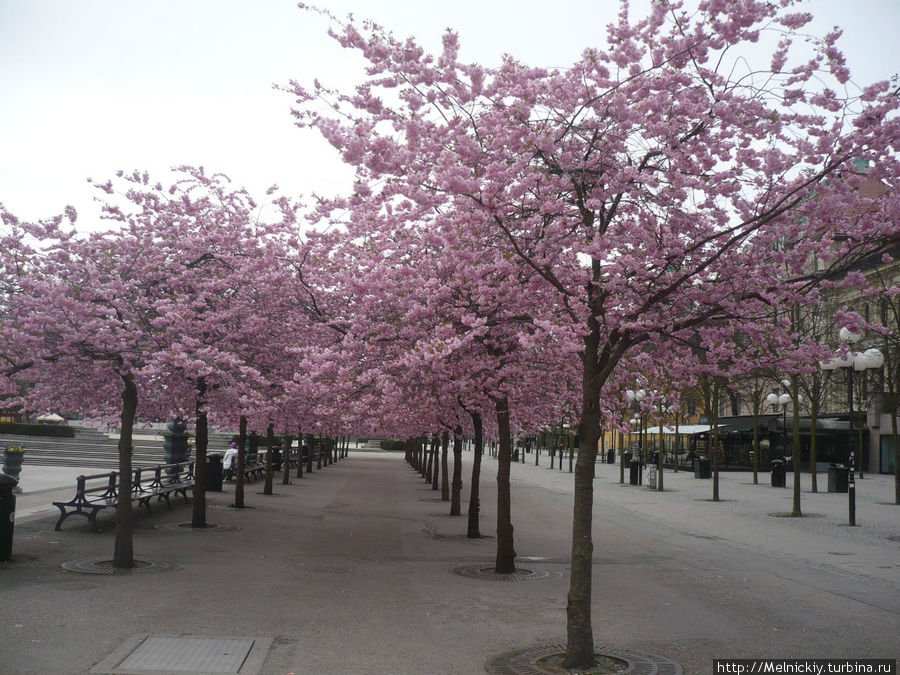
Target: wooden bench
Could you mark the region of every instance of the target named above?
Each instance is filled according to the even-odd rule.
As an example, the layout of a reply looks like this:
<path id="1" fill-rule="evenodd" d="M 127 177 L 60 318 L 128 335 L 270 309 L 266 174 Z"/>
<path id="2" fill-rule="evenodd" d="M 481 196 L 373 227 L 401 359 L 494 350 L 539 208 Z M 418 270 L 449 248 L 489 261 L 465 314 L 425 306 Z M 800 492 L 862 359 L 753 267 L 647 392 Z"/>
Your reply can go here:
<path id="1" fill-rule="evenodd" d="M 245 455 L 244 474 L 245 482 L 251 482 L 252 479 L 262 477 L 265 473 L 266 468 L 265 463 L 265 456 L 257 453 Z M 224 480 L 228 482 L 234 482 L 237 471 L 237 457 L 234 457 L 232 466 L 228 469 L 224 469 Z"/>
<path id="2" fill-rule="evenodd" d="M 154 498 L 158 501 L 165 501 L 171 509 L 170 495 L 181 493 L 188 502 L 187 491 L 194 487 L 194 462 L 186 463 L 135 468 L 132 482 L 131 501 L 144 506 L 151 516 L 150 503 Z M 96 515 L 104 509 L 117 507 L 119 500 L 117 477 L 117 472 L 112 472 L 78 476 L 76 480 L 76 494 L 72 500 L 65 502 L 58 501 L 51 503 L 60 510 L 61 515 L 54 529 L 59 530 L 62 524 L 69 516 L 77 514 L 87 517 L 96 531 L 97 527 Z"/>

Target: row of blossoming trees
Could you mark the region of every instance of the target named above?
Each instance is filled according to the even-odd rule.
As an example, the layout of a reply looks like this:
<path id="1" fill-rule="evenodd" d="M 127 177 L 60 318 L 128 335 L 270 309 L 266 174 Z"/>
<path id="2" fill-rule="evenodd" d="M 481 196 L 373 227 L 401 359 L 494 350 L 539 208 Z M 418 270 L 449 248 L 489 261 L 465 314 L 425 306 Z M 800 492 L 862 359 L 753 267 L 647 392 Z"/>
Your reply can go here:
<path id="1" fill-rule="evenodd" d="M 836 42 L 840 32 L 792 43 L 810 18 L 783 1 L 707 0 L 689 12 L 675 1 L 653 2 L 650 16 L 632 23 L 624 7 L 601 48 L 589 48 L 572 68 L 531 68 L 507 57 L 494 69 L 460 62 L 456 34 L 446 33 L 440 55 L 429 55 L 412 40 L 398 40 L 375 24 L 329 20 L 339 45 L 359 53 L 367 66 L 362 84 L 346 92 L 291 82 L 297 124 L 319 130 L 357 171 L 353 193 L 337 198 L 320 197 L 304 222 L 295 203 L 269 195 L 266 219 L 249 195 L 195 169 L 184 169 L 183 180 L 165 189 L 140 174 L 106 184 L 108 232 L 75 236 L 62 219 L 27 225 L 3 211 L 2 346 L 4 386 L 34 408 L 55 399 L 77 409 L 120 410 L 122 476 L 129 474 L 130 432 L 135 417 L 193 411 L 199 426 L 207 413 L 226 426 L 243 417 L 260 429 L 269 424 L 335 434 L 338 428 L 408 437 L 442 433 L 481 435 L 484 424 L 499 441 L 497 571 L 515 569 L 508 474 L 513 430 L 531 431 L 574 416 L 582 442 L 575 473 L 567 667 L 592 663 L 591 590 L 593 471 L 601 428 L 621 424 L 626 392 L 640 377 L 680 383 L 747 372 L 762 361 L 796 372 L 831 350 L 791 330 L 796 308 L 816 303 L 821 284 L 858 283 L 854 264 L 898 241 L 891 199 L 874 206 L 860 196 L 852 159 L 868 159 L 870 175 L 894 186 L 899 172 L 896 82 L 854 90 Z M 130 534 L 117 537 L 116 560 L 130 560 Z M 749 47 L 769 51 L 764 64 L 751 69 Z M 847 312 L 844 322 L 860 331 L 860 318 Z"/>

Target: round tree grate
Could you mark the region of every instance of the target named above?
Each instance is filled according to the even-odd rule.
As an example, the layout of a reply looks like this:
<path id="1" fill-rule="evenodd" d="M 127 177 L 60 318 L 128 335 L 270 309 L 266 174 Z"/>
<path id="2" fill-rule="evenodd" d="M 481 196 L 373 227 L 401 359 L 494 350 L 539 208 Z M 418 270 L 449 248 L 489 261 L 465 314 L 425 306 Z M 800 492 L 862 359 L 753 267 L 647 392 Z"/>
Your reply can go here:
<path id="1" fill-rule="evenodd" d="M 216 533 L 233 531 L 240 529 L 236 527 L 214 524 L 208 524 L 204 527 L 197 528 L 193 527 L 191 523 L 160 523 L 155 525 L 155 528 L 160 530 L 193 533 L 215 532 Z"/>
<path id="2" fill-rule="evenodd" d="M 223 510 L 238 512 L 244 511 L 248 512 L 259 511 L 271 511 L 271 508 L 264 506 L 258 506 L 254 505 L 252 506 L 246 505 L 243 507 L 237 507 L 233 504 L 223 505 L 225 504 L 208 504 L 206 509 Z"/>
<path id="3" fill-rule="evenodd" d="M 628 649 L 608 646 L 597 646 L 595 652 L 598 662 L 597 668 L 581 671 L 586 675 L 598 675 L 610 673 L 627 673 L 631 675 L 682 675 L 683 671 L 680 664 L 664 657 L 643 653 Z M 555 644 L 535 647 L 530 649 L 504 653 L 489 660 L 485 665 L 487 672 L 497 675 L 540 675 L 569 673 L 561 666 L 566 650 L 565 644 Z"/>
<path id="4" fill-rule="evenodd" d="M 516 582 L 557 579 L 563 576 L 562 571 L 542 570 L 534 570 L 518 567 L 515 573 L 501 574 L 495 573 L 495 567 L 491 565 L 481 564 L 476 565 L 469 565 L 457 567 L 451 570 L 455 574 L 466 577 L 498 581 L 509 581 Z"/>
<path id="5" fill-rule="evenodd" d="M 133 555 L 135 566 L 131 568 L 123 568 L 115 567 L 112 560 L 104 557 L 94 557 L 65 562 L 61 564 L 62 568 L 74 572 L 92 574 L 121 575 L 135 575 L 169 571 L 176 571 L 183 568 L 182 564 L 174 562 L 148 558 L 143 556 Z"/>

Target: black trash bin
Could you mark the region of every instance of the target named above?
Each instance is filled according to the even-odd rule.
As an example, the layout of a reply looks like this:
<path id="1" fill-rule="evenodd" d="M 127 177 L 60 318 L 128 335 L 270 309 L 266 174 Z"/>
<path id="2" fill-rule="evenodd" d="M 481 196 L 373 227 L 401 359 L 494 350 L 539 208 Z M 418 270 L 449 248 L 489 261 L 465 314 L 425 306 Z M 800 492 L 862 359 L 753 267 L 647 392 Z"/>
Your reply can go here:
<path id="1" fill-rule="evenodd" d="M 223 455 L 216 453 L 207 455 L 207 491 L 223 491 Z"/>
<path id="2" fill-rule="evenodd" d="M 707 479 L 711 478 L 711 463 L 708 457 L 699 456 L 694 458 L 693 463 L 694 473 L 694 477 L 698 479 Z"/>
<path id="3" fill-rule="evenodd" d="M 833 464 L 829 465 L 828 474 L 828 492 L 841 493 L 847 493 L 849 486 L 849 468 L 843 465 Z"/>
<path id="4" fill-rule="evenodd" d="M 607 459 L 606 457 L 607 464 L 614 464 L 615 462 L 615 450 L 611 449 L 610 448 L 607 452 Z"/>
<path id="5" fill-rule="evenodd" d="M 11 559 L 15 513 L 15 505 L 16 497 L 14 491 L 18 484 L 17 480 L 5 474 L 0 474 L 0 563 Z"/>
<path id="6" fill-rule="evenodd" d="M 786 487 L 786 469 L 785 460 L 780 458 L 771 460 L 771 487 Z"/>
<path id="7" fill-rule="evenodd" d="M 273 449 L 272 461 L 272 465 L 273 471 L 281 471 L 282 461 L 282 455 L 280 446 L 275 446 Z"/>
<path id="8" fill-rule="evenodd" d="M 643 463 L 638 459 L 632 459 L 629 465 L 630 469 L 630 485 L 642 485 L 642 469 Z"/>

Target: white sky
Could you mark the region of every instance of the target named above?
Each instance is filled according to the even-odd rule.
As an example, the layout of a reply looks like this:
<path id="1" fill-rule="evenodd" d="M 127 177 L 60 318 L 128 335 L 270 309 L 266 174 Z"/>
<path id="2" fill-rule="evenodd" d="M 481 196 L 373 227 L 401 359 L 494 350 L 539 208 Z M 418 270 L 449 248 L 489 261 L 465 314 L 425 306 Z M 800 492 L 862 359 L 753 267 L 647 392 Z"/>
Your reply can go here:
<path id="1" fill-rule="evenodd" d="M 261 198 L 268 186 L 276 182 L 289 193 L 334 192 L 348 187 L 350 174 L 323 140 L 293 126 L 290 115 L 291 97 L 271 87 L 291 79 L 339 84 L 358 71 L 360 63 L 326 37 L 324 19 L 300 10 L 292 0 L 0 0 L 0 201 L 20 217 L 32 219 L 59 213 L 67 203 L 79 209 L 81 227 L 90 227 L 97 213 L 88 176 L 102 182 L 119 170 L 145 169 L 163 179 L 167 167 L 191 163 L 226 174 Z M 567 66 L 588 46 L 603 45 L 606 23 L 618 12 L 617 0 L 458 0 L 442 3 L 402 0 L 321 0 L 334 14 L 373 18 L 399 36 L 414 35 L 429 51 L 437 51 L 445 27 L 459 31 L 464 60 L 494 65 L 504 51 L 533 66 Z M 808 7 L 817 17 L 816 34 L 838 24 L 845 29 L 842 45 L 856 81 L 864 84 L 899 72 L 900 0 L 812 0 Z M 640 0 L 633 11 L 636 17 L 645 0 Z"/>

